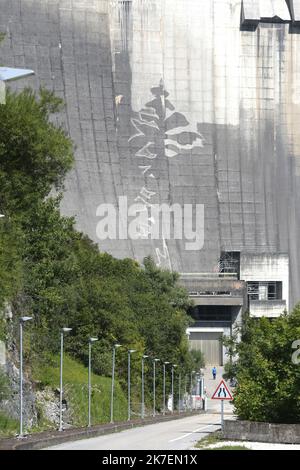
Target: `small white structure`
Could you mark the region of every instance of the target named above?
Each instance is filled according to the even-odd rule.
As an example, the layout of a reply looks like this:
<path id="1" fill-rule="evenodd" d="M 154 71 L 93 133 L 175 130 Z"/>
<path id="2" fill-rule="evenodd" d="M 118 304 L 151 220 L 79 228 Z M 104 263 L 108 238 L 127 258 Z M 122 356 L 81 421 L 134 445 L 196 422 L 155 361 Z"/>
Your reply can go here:
<path id="1" fill-rule="evenodd" d="M 280 316 L 285 310 L 289 311 L 289 258 L 287 254 L 248 254 L 242 253 L 240 260 L 240 279 L 246 282 L 250 315 L 256 317 L 266 316 L 271 318 Z"/>

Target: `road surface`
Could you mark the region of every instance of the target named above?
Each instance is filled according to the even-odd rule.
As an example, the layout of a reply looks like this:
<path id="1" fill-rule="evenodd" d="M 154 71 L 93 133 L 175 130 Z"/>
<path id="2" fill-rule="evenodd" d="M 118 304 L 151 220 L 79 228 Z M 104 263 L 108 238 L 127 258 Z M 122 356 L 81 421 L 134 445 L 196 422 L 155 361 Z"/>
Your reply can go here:
<path id="1" fill-rule="evenodd" d="M 66 443 L 47 448 L 47 450 L 186 450 L 192 447 L 202 438 L 220 428 L 220 415 L 208 413 L 176 420 L 148 425 L 104 436 Z"/>

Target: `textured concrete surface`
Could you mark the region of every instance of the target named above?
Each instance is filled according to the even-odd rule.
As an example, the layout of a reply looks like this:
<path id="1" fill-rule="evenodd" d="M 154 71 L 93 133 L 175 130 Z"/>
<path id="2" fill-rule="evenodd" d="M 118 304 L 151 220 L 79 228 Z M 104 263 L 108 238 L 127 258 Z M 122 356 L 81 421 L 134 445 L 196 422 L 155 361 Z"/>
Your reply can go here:
<path id="1" fill-rule="evenodd" d="M 59 94 L 66 102 L 65 112 L 56 118 L 70 134 L 76 146 L 76 167 L 68 177 L 62 208 L 63 213 L 75 216 L 78 227 L 99 243 L 100 248 L 120 257 L 129 256 L 140 260 L 149 253 L 162 265 L 183 272 L 209 272 L 217 270 L 221 250 L 239 250 L 246 253 L 288 253 L 290 257 L 291 287 L 291 305 L 300 298 L 299 256 L 300 250 L 299 180 L 300 172 L 300 93 L 298 84 L 300 72 L 299 29 L 286 23 L 259 23 L 255 30 L 240 30 L 241 0 L 235 0 L 61 0 L 1 0 L 0 31 L 6 32 L 6 39 L 0 50 L 1 62 L 8 66 L 32 68 L 36 71 L 36 77 L 11 85 L 19 88 L 29 84 L 36 88 L 43 85 Z M 99 219 L 96 214 L 99 204 L 110 202 L 117 206 L 118 196 L 127 195 L 129 205 L 135 201 L 150 203 L 205 204 L 205 237 L 203 250 L 186 251 L 184 241 L 176 240 L 97 240 L 96 230 Z"/>
<path id="2" fill-rule="evenodd" d="M 238 439 L 257 442 L 264 442 L 288 444 L 300 444 L 300 424 L 274 424 L 245 421 L 237 421 L 233 422 L 230 420 L 224 420 L 224 438 L 229 440 L 234 439 L 238 440 Z"/>

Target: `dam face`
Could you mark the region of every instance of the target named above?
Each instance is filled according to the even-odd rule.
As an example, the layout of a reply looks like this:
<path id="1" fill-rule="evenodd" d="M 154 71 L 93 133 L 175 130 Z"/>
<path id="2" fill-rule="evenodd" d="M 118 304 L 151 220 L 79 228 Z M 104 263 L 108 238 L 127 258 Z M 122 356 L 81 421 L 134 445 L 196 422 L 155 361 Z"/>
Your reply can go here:
<path id="1" fill-rule="evenodd" d="M 75 216 L 77 227 L 99 244 L 99 248 L 118 257 L 131 257 L 140 261 L 150 254 L 158 265 L 184 273 L 219 273 L 221 253 L 239 253 L 242 261 L 258 266 L 267 266 L 264 281 L 284 282 L 290 273 L 286 295 L 292 305 L 300 299 L 299 256 L 300 250 L 299 180 L 300 176 L 300 38 L 297 26 L 275 15 L 241 26 L 244 4 L 239 0 L 0 0 L 0 31 L 7 34 L 1 49 L 1 62 L 7 66 L 32 68 L 36 73 L 36 77 L 13 84 L 14 88 L 46 86 L 65 100 L 65 112 L 56 117 L 58 123 L 64 126 L 75 143 L 75 169 L 68 175 L 61 210 L 64 215 Z M 187 249 L 186 241 L 162 235 L 155 240 L 145 236 L 134 240 L 120 237 L 99 240 L 99 205 L 112 204 L 118 213 L 121 198 L 126 196 L 128 206 L 138 203 L 149 209 L 154 204 L 202 206 L 204 211 L 203 243 L 195 249 Z M 287 2 L 269 2 L 281 11 Z M 262 281 L 253 275 L 247 273 L 251 281 Z M 275 271 L 279 273 L 277 278 L 269 278 Z"/>

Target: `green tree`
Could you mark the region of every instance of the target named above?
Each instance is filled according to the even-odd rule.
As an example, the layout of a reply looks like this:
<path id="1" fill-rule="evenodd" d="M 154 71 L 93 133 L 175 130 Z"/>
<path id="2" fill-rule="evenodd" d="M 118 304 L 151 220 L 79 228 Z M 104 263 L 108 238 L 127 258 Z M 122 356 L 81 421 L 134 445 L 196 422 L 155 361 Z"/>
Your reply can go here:
<path id="1" fill-rule="evenodd" d="M 241 342 L 237 341 L 237 336 L 230 344 L 233 357 L 232 363 L 227 366 L 227 377 L 236 377 L 238 384 L 234 396 L 234 405 L 239 418 L 254 421 L 283 422 L 287 423 L 300 422 L 300 367 L 292 363 L 292 345 L 293 341 L 300 338 L 300 304 L 289 314 L 285 314 L 278 318 L 271 320 L 265 317 L 260 319 L 246 317 L 241 332 Z"/>
<path id="2" fill-rule="evenodd" d="M 49 115 L 60 110 L 62 102 L 51 93 L 41 89 L 38 100 L 32 90 L 27 89 L 18 95 L 7 90 L 6 103 L 0 107 L 0 125 L 1 129 L 0 140 L 0 209 L 7 215 L 14 217 L 18 214 L 23 214 L 35 204 L 47 197 L 52 189 L 61 187 L 64 177 L 71 168 L 73 163 L 72 144 L 62 128 L 56 127 L 49 119 Z"/>

